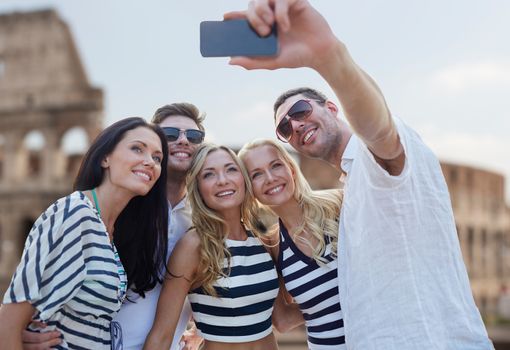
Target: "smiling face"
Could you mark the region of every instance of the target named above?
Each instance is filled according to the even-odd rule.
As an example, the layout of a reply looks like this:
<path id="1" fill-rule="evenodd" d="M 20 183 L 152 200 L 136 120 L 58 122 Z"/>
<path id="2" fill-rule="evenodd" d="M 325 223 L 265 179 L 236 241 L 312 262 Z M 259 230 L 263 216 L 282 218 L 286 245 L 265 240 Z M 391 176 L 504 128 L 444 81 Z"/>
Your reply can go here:
<path id="1" fill-rule="evenodd" d="M 171 141 L 167 142 L 169 154 L 168 157 L 168 166 L 167 168 L 170 175 L 176 172 L 185 173 L 190 169 L 192 157 L 194 153 L 200 145 L 189 142 L 184 133 L 180 133 L 179 138 L 175 141 Z M 161 127 L 172 127 L 185 130 L 188 129 L 199 129 L 196 123 L 190 117 L 172 115 L 163 120 L 159 125 Z"/>
<path id="2" fill-rule="evenodd" d="M 105 170 L 104 179 L 114 186 L 122 190 L 129 192 L 134 195 L 146 195 L 150 190 L 158 179 L 161 173 L 161 163 L 163 156 L 161 141 L 157 134 L 149 128 L 141 126 L 134 129 L 127 131 L 111 153 L 104 158 L 101 165 Z"/>
<path id="3" fill-rule="evenodd" d="M 310 157 L 319 158 L 329 161 L 332 154 L 336 153 L 340 144 L 341 136 L 341 129 L 336 115 L 337 111 L 336 106 L 327 100 L 323 106 L 317 102 L 306 97 L 302 94 L 298 94 L 290 97 L 281 104 L 276 112 L 275 125 L 278 125 L 281 120 L 285 117 L 292 106 L 299 100 L 307 100 L 312 105 L 313 110 L 309 117 L 299 121 L 290 119 L 292 127 L 292 137 L 288 143 L 299 152 L 304 154 Z"/>
<path id="4" fill-rule="evenodd" d="M 197 176 L 198 182 L 198 189 L 205 204 L 210 208 L 220 213 L 224 213 L 234 210 L 238 212 L 245 197 L 246 190 L 244 179 L 241 170 L 229 153 L 222 149 L 219 149 L 211 152 L 207 155 L 202 167 Z"/>
<path id="5" fill-rule="evenodd" d="M 263 144 L 254 148 L 248 150 L 242 157 L 248 172 L 256 199 L 260 202 L 271 207 L 283 205 L 294 198 L 295 187 L 294 176 L 294 172 L 274 146 Z"/>

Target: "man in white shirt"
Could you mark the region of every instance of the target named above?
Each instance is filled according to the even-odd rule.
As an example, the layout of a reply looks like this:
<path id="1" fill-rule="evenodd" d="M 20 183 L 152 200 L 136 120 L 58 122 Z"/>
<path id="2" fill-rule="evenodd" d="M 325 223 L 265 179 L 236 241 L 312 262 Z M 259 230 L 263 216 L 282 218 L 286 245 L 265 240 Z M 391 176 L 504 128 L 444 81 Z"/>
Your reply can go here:
<path id="1" fill-rule="evenodd" d="M 192 156 L 203 140 L 205 134 L 203 125 L 204 115 L 200 113 L 197 107 L 189 103 L 176 103 L 160 107 L 155 113 L 152 122 L 159 125 L 163 130 L 167 138 L 169 153 L 168 157 L 167 196 L 169 203 L 168 247 L 167 258 L 169 257 L 177 241 L 181 238 L 191 225 L 191 209 L 186 196 L 186 176 L 191 164 Z M 141 350 L 154 320 L 158 300 L 162 285 L 158 284 L 154 289 L 146 293 L 144 298 L 128 290 L 128 296 L 112 323 L 112 334 L 113 342 L 112 349 L 135 350 Z M 170 350 L 196 350 L 202 339 L 192 332 L 181 341 L 181 337 L 184 333 L 191 316 L 191 309 L 188 301 L 183 307 L 172 345 Z M 26 331 L 23 336 L 25 350 L 49 349 L 60 343 L 58 332 L 40 333 L 33 333 Z"/>
<path id="2" fill-rule="evenodd" d="M 345 193 L 340 216 L 338 252 L 339 291 L 344 317 L 346 344 L 349 349 L 369 350 L 442 349 L 493 349 L 473 299 L 457 236 L 449 195 L 438 161 L 416 133 L 397 118 L 393 118 L 377 85 L 352 59 L 345 46 L 332 32 L 324 18 L 305 0 L 256 0 L 251 2 L 248 11 L 225 14 L 226 18 L 247 17 L 253 27 L 262 35 L 269 34 L 272 24 L 277 23 L 280 47 L 278 56 L 261 58 L 233 57 L 229 63 L 251 69 L 269 69 L 307 67 L 314 69 L 327 81 L 340 101 L 349 125 L 338 117 L 339 108 L 319 92 L 306 88 L 290 90 L 278 98 L 274 107 L 278 138 L 306 156 L 321 158 L 345 174 Z"/>

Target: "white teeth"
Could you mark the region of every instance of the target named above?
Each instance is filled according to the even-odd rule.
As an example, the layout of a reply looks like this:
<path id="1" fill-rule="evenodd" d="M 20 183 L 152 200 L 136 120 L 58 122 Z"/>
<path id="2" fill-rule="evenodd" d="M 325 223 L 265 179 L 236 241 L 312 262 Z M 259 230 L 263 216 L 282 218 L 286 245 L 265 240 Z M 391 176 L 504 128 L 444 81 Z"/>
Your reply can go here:
<path id="1" fill-rule="evenodd" d="M 183 152 L 175 152 L 177 153 L 173 153 L 172 155 L 178 158 L 188 158 L 191 156 L 187 153 Z"/>
<path id="2" fill-rule="evenodd" d="M 141 172 L 134 172 L 134 174 L 143 178 L 148 181 L 150 181 L 150 176 L 148 174 Z"/>
<path id="3" fill-rule="evenodd" d="M 269 194 L 273 194 L 278 193 L 282 191 L 284 186 L 282 185 L 280 185 L 276 187 L 271 189 L 268 191 L 266 192 Z"/>
<path id="4" fill-rule="evenodd" d="M 312 130 L 310 130 L 305 136 L 303 142 L 306 143 L 309 139 L 315 132 L 316 130 L 314 129 Z"/>
<path id="5" fill-rule="evenodd" d="M 235 192 L 232 190 L 227 190 L 229 191 L 224 191 L 217 194 L 216 195 L 216 196 L 220 197 L 229 196 L 227 195 L 231 195 Z"/>

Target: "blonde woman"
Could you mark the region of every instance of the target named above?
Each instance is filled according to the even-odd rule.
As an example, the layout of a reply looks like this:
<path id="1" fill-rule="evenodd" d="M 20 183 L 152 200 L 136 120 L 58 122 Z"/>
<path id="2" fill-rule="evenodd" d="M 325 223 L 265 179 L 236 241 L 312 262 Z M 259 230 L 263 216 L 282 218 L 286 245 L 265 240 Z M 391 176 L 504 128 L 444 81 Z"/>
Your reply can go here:
<path id="1" fill-rule="evenodd" d="M 274 301 L 278 293 L 278 280 L 276 270 L 271 257 L 258 237 L 266 230 L 257 217 L 257 204 L 253 196 L 250 182 L 243 165 L 234 153 L 226 147 L 204 144 L 196 152 L 188 175 L 187 188 L 192 210 L 193 227 L 177 244 L 168 263 L 169 274 L 165 282 L 160 296 L 155 321 L 143 349 L 169 349 L 184 299 L 188 296 L 199 335 L 204 338 L 204 350 L 275 350 L 277 346 L 272 330 L 271 317 Z"/>
<path id="2" fill-rule="evenodd" d="M 339 190 L 312 191 L 296 163 L 284 148 L 272 140 L 258 140 L 247 144 L 242 148 L 239 154 L 247 169 L 256 199 L 262 204 L 270 208 L 279 218 L 279 236 L 273 245 L 277 252 L 273 254 L 278 271 L 289 294 L 285 299 L 294 299 L 301 313 L 307 328 L 309 349 L 316 350 L 321 349 L 345 349 L 345 341 L 343 325 L 343 317 L 338 294 L 336 250 L 337 244 L 339 212 L 343 193 Z M 283 307 L 291 307 L 276 303 L 273 321 L 279 330 L 285 331 L 298 325 L 300 320 L 289 311 L 281 312 Z"/>

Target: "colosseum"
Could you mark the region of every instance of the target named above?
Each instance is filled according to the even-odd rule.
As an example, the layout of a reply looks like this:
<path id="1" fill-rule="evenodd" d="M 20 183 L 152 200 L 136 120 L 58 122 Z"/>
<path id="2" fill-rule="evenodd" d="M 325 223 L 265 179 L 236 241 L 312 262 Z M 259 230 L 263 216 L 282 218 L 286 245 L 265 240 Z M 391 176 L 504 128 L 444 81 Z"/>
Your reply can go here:
<path id="1" fill-rule="evenodd" d="M 0 291 L 2 295 L 19 260 L 27 233 L 37 216 L 53 201 L 71 190 L 73 178 L 86 145 L 96 136 L 103 126 L 103 92 L 89 83 L 69 29 L 53 9 L 33 12 L 0 15 Z M 442 163 L 442 167 L 450 192 L 456 220 L 459 239 L 476 301 L 486 321 L 490 323 L 506 317 L 510 320 L 509 309 L 502 310 L 501 297 L 510 298 L 510 210 L 505 200 L 505 178 L 500 174 L 460 164 Z M 299 158 L 300 164 L 305 175 L 314 188 L 340 187 L 339 173 L 322 161 Z M 281 338 L 282 349 L 305 349 L 302 329 Z M 78 151 L 69 148 L 79 137 L 84 146 Z"/>

